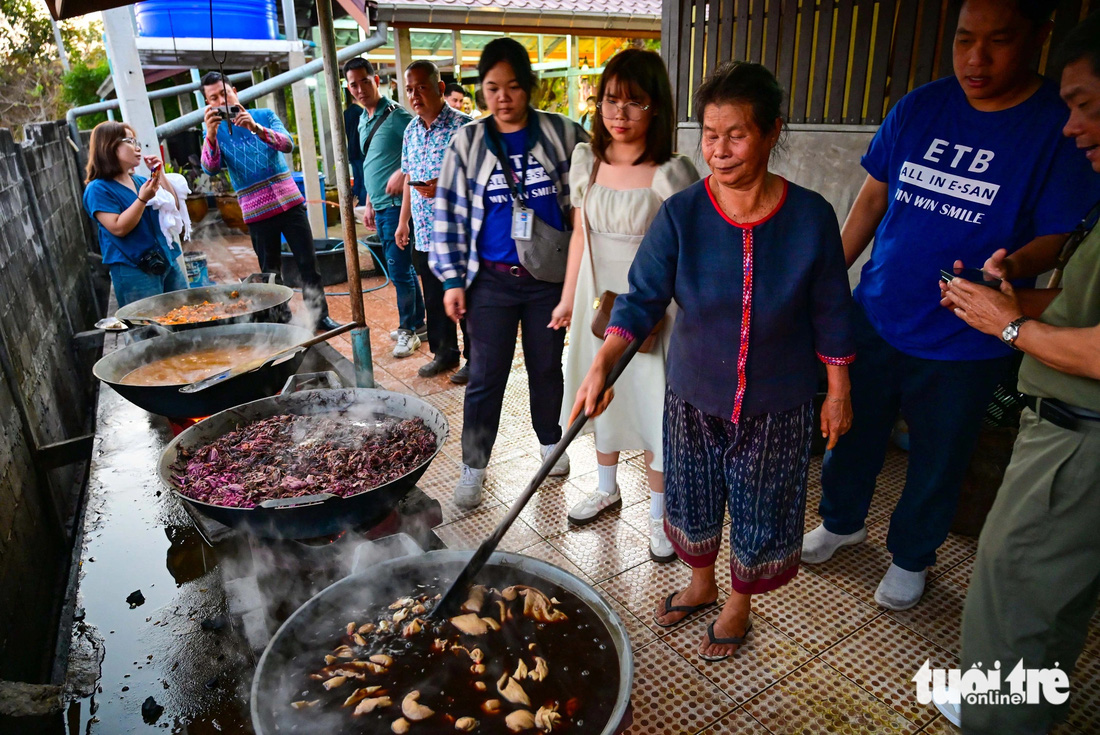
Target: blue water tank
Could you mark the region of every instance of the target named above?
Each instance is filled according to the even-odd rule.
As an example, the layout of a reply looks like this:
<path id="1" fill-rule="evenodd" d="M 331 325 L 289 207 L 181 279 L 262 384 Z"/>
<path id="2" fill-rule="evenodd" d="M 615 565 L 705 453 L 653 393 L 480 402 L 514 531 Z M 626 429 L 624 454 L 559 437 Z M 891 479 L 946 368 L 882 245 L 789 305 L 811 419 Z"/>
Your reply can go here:
<path id="1" fill-rule="evenodd" d="M 135 11 L 138 35 L 146 37 L 171 38 L 209 38 L 211 34 L 210 16 L 211 12 L 210 0 L 145 0 L 136 4 Z M 275 0 L 213 0 L 214 38 L 257 39 L 273 40 L 279 37 Z"/>

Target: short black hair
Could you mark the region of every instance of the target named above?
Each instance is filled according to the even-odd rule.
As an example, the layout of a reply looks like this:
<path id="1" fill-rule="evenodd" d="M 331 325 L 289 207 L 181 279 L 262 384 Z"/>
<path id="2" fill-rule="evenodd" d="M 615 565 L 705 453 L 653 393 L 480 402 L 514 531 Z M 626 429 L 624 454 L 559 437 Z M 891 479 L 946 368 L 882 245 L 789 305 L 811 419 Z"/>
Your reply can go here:
<path id="1" fill-rule="evenodd" d="M 405 72 L 417 70 L 425 72 L 428 76 L 430 82 L 437 85 L 440 80 L 440 74 L 438 66 L 433 62 L 429 60 L 416 60 L 408 64 L 405 68 Z"/>
<path id="2" fill-rule="evenodd" d="M 457 92 L 461 94 L 465 97 L 466 93 L 465 89 L 460 85 L 456 83 L 452 82 L 447 84 L 445 88 L 445 95 L 448 96 L 453 93 Z"/>
<path id="3" fill-rule="evenodd" d="M 1069 32 L 1055 53 L 1055 60 L 1054 69 L 1060 72 L 1065 66 L 1084 59 L 1089 61 L 1094 75 L 1100 76 L 1100 12 L 1094 12 L 1089 15 L 1079 24 Z"/>
<path id="4" fill-rule="evenodd" d="M 210 71 L 202 76 L 200 84 L 204 87 L 223 82 L 228 86 L 231 86 L 228 78 L 218 71 Z"/>
<path id="5" fill-rule="evenodd" d="M 730 61 L 722 64 L 698 87 L 693 98 L 693 112 L 697 120 L 702 123 L 706 106 L 728 103 L 747 103 L 752 109 L 753 121 L 759 130 L 766 134 L 772 130 L 777 120 L 781 120 L 784 91 L 771 71 L 761 64 L 739 61 Z"/>
<path id="6" fill-rule="evenodd" d="M 368 77 L 376 76 L 376 72 L 370 61 L 361 57 L 354 57 L 346 62 L 342 70 L 343 75 L 346 77 L 350 70 L 361 69 L 365 70 Z"/>
<path id="7" fill-rule="evenodd" d="M 512 69 L 515 75 L 517 83 L 529 98 L 537 81 L 536 76 L 531 66 L 530 59 L 527 49 L 514 39 L 507 37 L 501 37 L 489 42 L 482 51 L 478 65 L 478 71 L 482 82 L 489 71 L 501 62 L 507 63 Z"/>

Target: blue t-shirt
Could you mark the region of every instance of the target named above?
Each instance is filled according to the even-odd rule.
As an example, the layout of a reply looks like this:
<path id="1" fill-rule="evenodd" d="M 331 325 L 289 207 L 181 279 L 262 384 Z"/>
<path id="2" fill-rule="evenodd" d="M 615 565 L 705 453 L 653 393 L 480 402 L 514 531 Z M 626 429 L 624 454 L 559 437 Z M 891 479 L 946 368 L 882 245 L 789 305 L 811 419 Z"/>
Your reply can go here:
<path id="1" fill-rule="evenodd" d="M 152 208 L 147 206 L 138 224 L 124 237 L 115 236 L 94 217 L 97 212 L 120 214 L 131 206 L 137 198 L 136 191 L 147 181 L 145 177 L 132 175 L 135 192 L 114 180 L 95 179 L 87 184 L 83 197 L 83 206 L 98 229 L 102 260 L 105 265 L 120 263 L 136 267 L 142 253 L 154 246 L 159 246 L 171 260 L 177 258 L 182 251 L 174 244 L 168 245 L 159 226 L 158 213 Z"/>
<path id="2" fill-rule="evenodd" d="M 484 193 L 485 210 L 484 223 L 479 233 L 477 248 L 480 259 L 518 265 L 520 261 L 511 232 L 513 198 L 501 167 L 499 160 Z M 557 200 L 557 188 L 547 174 L 544 168 L 532 155 L 528 154 L 526 179 L 524 188 L 526 204 L 545 222 L 557 229 L 563 229 L 563 216 Z M 513 173 L 517 180 L 523 169 L 523 157 L 527 142 L 527 129 L 501 134 L 506 146 Z"/>
<path id="3" fill-rule="evenodd" d="M 922 86 L 904 97 L 884 120 L 861 163 L 872 177 L 889 185 L 889 206 L 877 230 L 870 260 L 863 268 L 855 296 L 878 333 L 894 347 L 915 357 L 945 360 L 990 359 L 1012 352 L 998 339 L 978 332 L 940 305 L 939 270 L 950 269 L 957 258 L 969 267 L 979 267 L 1000 247 L 1012 252 L 1039 236 L 1070 232 L 1100 195 L 1100 181 L 1072 140 L 1060 134 L 1069 114 L 1054 84 L 1046 81 L 1027 101 L 998 112 L 979 112 L 970 105 L 956 79 L 951 77 Z"/>

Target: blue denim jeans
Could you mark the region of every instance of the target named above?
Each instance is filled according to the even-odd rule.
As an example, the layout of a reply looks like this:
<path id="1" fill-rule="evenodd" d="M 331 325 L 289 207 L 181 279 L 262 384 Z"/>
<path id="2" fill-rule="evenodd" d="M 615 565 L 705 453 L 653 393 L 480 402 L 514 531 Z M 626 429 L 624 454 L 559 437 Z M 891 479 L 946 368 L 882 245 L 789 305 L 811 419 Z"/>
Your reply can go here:
<path id="1" fill-rule="evenodd" d="M 172 257 L 169 262 L 169 268 L 160 276 L 148 274 L 136 267 L 126 264 L 116 263 L 109 266 L 110 275 L 119 307 L 144 298 L 172 291 L 187 289 L 189 285 L 186 277 L 179 267 L 177 259 Z"/>
<path id="2" fill-rule="evenodd" d="M 916 358 L 894 348 L 877 334 L 859 305 L 854 306 L 852 320 L 858 358 L 849 366 L 853 415 L 852 428 L 824 458 L 821 477 L 823 495 L 819 509 L 826 529 L 837 534 L 853 534 L 864 526 L 880 470 L 883 466 L 889 438 L 899 412 L 908 424 L 910 449 L 906 482 L 890 520 L 887 543 L 894 564 L 908 571 L 918 572 L 936 563 L 936 551 L 946 538 L 955 515 L 962 482 L 976 443 L 984 414 L 998 383 L 1010 374 L 1015 363 L 1012 356 L 983 360 L 948 361 Z"/>
<path id="3" fill-rule="evenodd" d="M 386 267 L 396 291 L 400 328 L 412 331 L 423 327 L 425 323 L 425 304 L 413 262 L 412 243 L 403 249 L 398 247 L 395 241 L 395 233 L 400 221 L 400 207 L 395 206 L 376 211 L 376 226 L 387 263 Z"/>

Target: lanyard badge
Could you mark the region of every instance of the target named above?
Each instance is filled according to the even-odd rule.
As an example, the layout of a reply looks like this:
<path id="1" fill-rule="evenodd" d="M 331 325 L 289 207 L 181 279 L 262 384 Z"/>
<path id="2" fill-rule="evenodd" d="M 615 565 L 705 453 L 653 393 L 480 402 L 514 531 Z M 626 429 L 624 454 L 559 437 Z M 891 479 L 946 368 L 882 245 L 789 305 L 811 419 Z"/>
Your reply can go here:
<path id="1" fill-rule="evenodd" d="M 534 214 L 533 210 L 527 207 L 517 199 L 513 203 L 511 234 L 513 240 L 531 241 L 533 234 L 533 230 Z"/>

